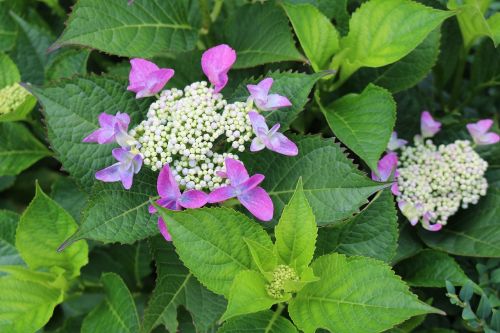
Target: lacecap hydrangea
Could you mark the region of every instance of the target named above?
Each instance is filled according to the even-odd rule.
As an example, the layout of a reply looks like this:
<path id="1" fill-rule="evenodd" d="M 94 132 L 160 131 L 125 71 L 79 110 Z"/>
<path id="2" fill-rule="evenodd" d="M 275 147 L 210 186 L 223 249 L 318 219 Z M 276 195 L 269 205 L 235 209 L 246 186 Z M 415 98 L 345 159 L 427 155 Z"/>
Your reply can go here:
<path id="1" fill-rule="evenodd" d="M 228 72 L 236 60 L 236 53 L 229 45 L 222 44 L 209 49 L 203 53 L 201 61 L 202 68 L 209 81 L 193 82 L 181 90 L 175 88 L 162 90 L 166 84 L 175 74 L 173 69 L 159 67 L 146 59 L 132 59 L 128 90 L 134 92 L 137 98 L 155 96 L 156 100 L 145 111 L 144 120 L 133 128 L 129 128 L 131 119 L 125 110 L 114 115 L 103 113 L 99 116 L 99 128 L 84 138 L 83 142 L 95 142 L 99 144 L 117 144 L 121 147 L 113 149 L 112 153 L 117 163 L 97 172 L 96 179 L 106 182 L 121 182 L 125 189 L 131 189 L 134 177 L 144 166 L 158 172 L 157 189 L 160 199 L 155 203 L 168 209 L 177 210 L 201 207 L 209 203 L 214 204 L 235 198 L 255 216 L 265 222 L 272 219 L 274 209 L 272 201 L 266 191 L 260 185 L 265 176 L 258 174 L 250 176 L 237 155 L 247 150 L 257 152 L 266 149 L 292 157 L 298 153 L 297 146 L 283 134 L 279 132 L 280 123 L 268 125 L 264 116 L 265 112 L 291 106 L 288 98 L 278 94 L 269 94 L 274 79 L 266 78 L 256 85 L 248 85 L 249 96 L 246 102 L 227 103 L 221 91 L 228 82 Z M 158 227 L 167 240 L 171 238 L 161 217 L 158 220 Z M 150 213 L 156 213 L 155 206 L 150 206 Z"/>
<path id="2" fill-rule="evenodd" d="M 449 144 L 434 145 L 432 138 L 441 128 L 441 123 L 433 119 L 429 112 L 423 111 L 421 118 L 421 134 L 414 137 L 413 146 L 408 146 L 406 141 L 398 138 L 395 131 L 389 142 L 387 154 L 378 163 L 378 175 L 372 172 L 372 179 L 380 181 L 389 181 L 392 175 L 394 182 L 391 189 L 396 198 L 400 210 L 413 226 L 419 223 L 426 229 L 432 231 L 439 231 L 460 208 L 465 209 L 472 205 L 477 204 L 481 197 L 486 195 L 488 184 L 484 175 L 488 167 L 488 163 L 482 159 L 474 149 L 478 145 L 496 144 L 500 139 L 499 135 L 489 131 L 493 124 L 493 120 L 487 119 L 467 125 L 467 129 L 472 138 L 472 142 L 468 140 L 457 140 Z M 400 149 L 399 157 L 395 151 Z"/>

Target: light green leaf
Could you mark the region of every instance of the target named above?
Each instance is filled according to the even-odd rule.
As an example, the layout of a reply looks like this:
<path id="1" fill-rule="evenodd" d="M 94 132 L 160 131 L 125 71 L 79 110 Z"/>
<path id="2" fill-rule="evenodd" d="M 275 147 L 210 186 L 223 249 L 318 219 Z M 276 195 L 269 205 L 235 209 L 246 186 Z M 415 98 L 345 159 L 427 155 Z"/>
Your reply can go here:
<path id="1" fill-rule="evenodd" d="M 56 252 L 59 245 L 69 236 L 76 231 L 77 225 L 71 216 L 62 208 L 45 194 L 37 183 L 35 197 L 23 214 L 20 219 L 16 234 L 16 246 L 21 256 L 28 266 L 33 270 L 58 266 L 65 270 L 65 276 L 69 279 L 76 277 L 80 274 L 80 270 L 88 261 L 88 248 L 86 242 L 79 242 L 72 247 L 62 252 Z"/>
<path id="2" fill-rule="evenodd" d="M 395 269 L 409 285 L 416 287 L 445 287 L 446 279 L 455 285 L 463 286 L 466 282 L 470 280 L 461 268 L 452 257 L 442 252 L 429 249 L 417 253 L 418 254 L 399 263 Z"/>
<path id="3" fill-rule="evenodd" d="M 165 220 L 177 252 L 180 258 L 201 283 L 214 292 L 227 296 L 233 280 L 240 271 L 257 269 L 252 259 L 251 254 L 246 244 L 242 241 L 243 237 L 255 241 L 268 248 L 272 247 L 271 240 L 265 231 L 256 223 L 240 213 L 226 208 L 206 208 L 194 210 L 186 210 L 182 212 L 172 212 L 160 207 L 160 214 Z"/>
<path id="4" fill-rule="evenodd" d="M 262 273 L 271 272 L 274 270 L 277 265 L 278 259 L 272 248 L 267 247 L 253 240 L 244 238 L 244 240 L 248 247 L 252 256 L 254 262 L 259 269 Z"/>
<path id="5" fill-rule="evenodd" d="M 239 333 L 243 332 L 254 333 L 298 333 L 298 331 L 290 321 L 284 317 L 276 314 L 275 312 L 269 310 L 237 317 L 227 320 L 222 327 L 216 332 L 221 333 Z"/>
<path id="6" fill-rule="evenodd" d="M 312 265 L 314 272 L 321 280 L 306 285 L 289 304 L 289 313 L 294 323 L 306 333 L 315 332 L 317 328 L 322 328 L 339 333 L 348 332 L 381 332 L 413 316 L 428 313 L 441 313 L 435 309 L 419 300 L 387 265 L 379 261 L 363 257 L 348 257 L 338 254 L 331 254 L 317 259 Z"/>
<path id="7" fill-rule="evenodd" d="M 70 49 L 65 49 L 55 55 L 46 70 L 46 76 L 49 81 L 61 78 L 67 78 L 72 76 L 76 74 L 86 74 L 87 61 L 89 57 L 90 52 L 86 50 Z"/>
<path id="8" fill-rule="evenodd" d="M 120 276 L 114 273 L 106 273 L 102 275 L 101 279 L 106 295 L 104 301 L 86 316 L 82 324 L 81 333 L 105 332 L 110 333 L 138 333 L 140 325 L 139 319 L 134 300 L 130 292 Z"/>
<path id="9" fill-rule="evenodd" d="M 326 17 L 315 7 L 309 4 L 303 4 L 297 5 L 285 4 L 284 7 L 287 14 L 303 49 L 313 68 L 317 72 L 321 70 L 328 69 L 332 56 L 338 51 L 339 45 L 339 34 L 327 17 Z"/>
<path id="10" fill-rule="evenodd" d="M 163 55 L 168 52 L 190 50 L 194 48 L 198 37 L 196 18 L 189 16 L 191 2 L 179 0 L 166 1 L 156 0 L 136 0 L 129 6 L 126 1 L 112 0 L 104 2 L 100 0 L 82 0 L 77 3 L 73 9 L 65 31 L 52 47 L 53 49 L 64 45 L 82 45 L 120 56 L 148 58 Z"/>
<path id="11" fill-rule="evenodd" d="M 233 68 L 247 68 L 256 66 L 267 63 L 286 61 L 305 61 L 303 57 L 296 49 L 286 16 L 282 9 L 273 3 L 257 4 L 242 6 L 234 13 L 229 17 L 224 26 L 225 42 L 235 49 L 237 53 L 237 60 Z"/>
<path id="12" fill-rule="evenodd" d="M 22 265 L 23 261 L 20 256 L 15 246 L 15 240 L 16 228 L 20 217 L 18 214 L 11 211 L 4 210 L 0 210 L 0 265 Z"/>
<path id="13" fill-rule="evenodd" d="M 363 211 L 347 222 L 336 226 L 319 229 L 318 240 L 316 251 L 316 256 L 327 254 L 333 252 L 337 252 L 349 255 L 358 255 L 370 257 L 388 262 L 390 262 L 396 251 L 398 235 L 397 220 L 397 214 L 394 202 L 393 197 L 389 190 L 385 190 L 375 197 Z"/>
<path id="14" fill-rule="evenodd" d="M 497 45 L 500 44 L 500 13 L 497 12 L 488 18 L 487 22 L 491 30 L 492 34 L 492 36 L 495 46 L 499 46 Z"/>
<path id="15" fill-rule="evenodd" d="M 0 89 L 20 81 L 20 74 L 15 64 L 9 56 L 3 53 L 0 53 Z"/>
<path id="16" fill-rule="evenodd" d="M 382 88 L 370 84 L 359 94 L 349 94 L 342 97 L 330 105 L 322 108 L 324 114 L 330 127 L 334 133 L 342 142 L 367 163 L 371 170 L 377 172 L 377 163 L 382 154 L 386 149 L 388 143 L 396 121 L 396 105 L 390 92 Z"/>
<path id="17" fill-rule="evenodd" d="M 266 286 L 268 282 L 259 272 L 248 270 L 237 273 L 236 277 L 235 277 L 229 293 L 227 309 L 221 319 L 223 321 L 236 316 L 257 312 L 269 309 L 272 305 L 281 301 L 272 297 L 267 293 Z"/>
<path id="18" fill-rule="evenodd" d="M 25 120 L 30 112 L 32 111 L 36 104 L 36 98 L 28 92 L 22 86 L 17 83 L 14 84 L 1 89 L 0 90 L 0 122 L 5 122 Z"/>
<path id="19" fill-rule="evenodd" d="M 17 175 L 30 166 L 42 158 L 50 155 L 50 151 L 48 151 L 42 143 L 41 143 L 21 124 L 6 122 L 0 122 L 0 175 Z"/>
<path id="20" fill-rule="evenodd" d="M 318 8 L 325 16 L 334 21 L 337 28 L 343 36 L 347 33 L 348 29 L 349 14 L 347 10 L 347 0 L 338 0 L 334 1 L 328 0 L 285 0 L 285 3 L 296 4 L 311 4 Z"/>
<path id="21" fill-rule="evenodd" d="M 183 265 L 175 251 L 172 243 L 167 243 L 163 237 L 159 236 L 151 239 L 151 246 L 156 263 L 157 271 L 157 276 L 156 285 L 144 314 L 144 319 L 141 332 L 147 333 L 151 331 L 156 327 L 161 324 L 165 325 L 170 332 L 178 332 L 177 311 L 179 306 L 184 306 L 190 313 L 196 327 L 198 331 L 203 332 L 207 331 L 220 317 L 226 308 L 226 302 L 222 296 L 216 295 L 208 290 L 198 282 L 191 272 Z"/>
<path id="22" fill-rule="evenodd" d="M 79 187 L 75 181 L 69 177 L 61 177 L 56 180 L 52 185 L 51 192 L 51 198 L 55 201 L 71 215 L 75 220 L 78 224 L 80 222 L 82 211 L 87 203 L 88 198 L 88 194 L 79 188 Z"/>
<path id="23" fill-rule="evenodd" d="M 432 232 L 419 230 L 419 234 L 424 242 L 429 246 L 435 249 L 450 253 L 455 255 L 477 257 L 500 257 L 500 220 L 498 217 L 500 214 L 500 188 L 490 187 L 486 196 L 482 198 L 478 204 L 467 209 L 452 217 L 449 222 L 443 229 L 438 232 Z"/>
<path id="24" fill-rule="evenodd" d="M 284 208 L 279 222 L 275 229 L 275 248 L 281 262 L 288 266 L 294 268 L 299 275 L 310 263 L 313 257 L 318 230 L 313 212 L 308 202 L 303 189 L 302 178 L 299 178 L 296 189 L 288 204 Z"/>
<path id="25" fill-rule="evenodd" d="M 367 202 L 367 198 L 377 191 L 386 187 L 387 185 L 370 180 L 349 160 L 340 147 L 333 139 L 322 139 L 318 137 L 290 137 L 298 145 L 299 153 L 296 157 L 285 156 L 269 151 L 264 151 L 257 154 L 244 154 L 240 157 L 251 174 L 260 173 L 267 176 L 261 185 L 269 194 L 273 200 L 274 206 L 274 216 L 280 216 L 285 205 L 290 199 L 295 190 L 298 179 L 302 176 L 305 195 L 314 213 L 318 226 L 337 222 L 346 218 L 357 212 L 359 207 Z"/>

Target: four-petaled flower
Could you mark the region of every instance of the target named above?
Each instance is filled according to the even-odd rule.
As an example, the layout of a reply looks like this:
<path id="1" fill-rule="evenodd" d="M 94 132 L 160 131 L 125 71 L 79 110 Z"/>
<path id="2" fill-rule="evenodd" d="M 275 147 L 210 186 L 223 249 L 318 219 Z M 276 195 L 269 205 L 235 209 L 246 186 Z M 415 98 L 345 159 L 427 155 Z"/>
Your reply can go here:
<path id="1" fill-rule="evenodd" d="M 472 137 L 476 145 L 485 145 L 494 144 L 500 141 L 500 136 L 496 133 L 492 132 L 488 132 L 490 128 L 491 128 L 493 124 L 493 120 L 489 119 L 484 119 L 472 124 L 467 124 L 466 126 L 469 133 Z"/>
<path id="2" fill-rule="evenodd" d="M 298 149 L 296 145 L 283 134 L 278 131 L 280 124 L 276 124 L 269 130 L 264 117 L 256 112 L 253 111 L 248 113 L 254 132 L 256 136 L 252 141 L 250 149 L 253 152 L 259 151 L 267 147 L 270 150 L 289 156 L 294 156 L 298 154 Z"/>
<path id="3" fill-rule="evenodd" d="M 378 161 L 377 168 L 379 175 L 372 171 L 371 176 L 372 180 L 383 182 L 387 181 L 393 173 L 395 178 L 399 175 L 396 169 L 398 162 L 398 158 L 396 153 L 391 152 L 388 153 L 382 158 Z M 400 195 L 397 182 L 394 182 L 391 188 L 391 192 L 395 195 Z"/>
<path id="4" fill-rule="evenodd" d="M 98 120 L 101 127 L 93 132 L 82 140 L 87 143 L 91 142 L 96 142 L 99 144 L 108 144 L 117 141 L 120 145 L 124 147 L 128 146 L 131 138 L 128 134 L 128 127 L 130 122 L 130 118 L 128 114 L 118 112 L 115 116 L 104 113 L 100 113 Z"/>
<path id="5" fill-rule="evenodd" d="M 162 169 L 157 180 L 157 189 L 160 199 L 155 203 L 160 206 L 172 210 L 181 210 L 184 208 L 199 208 L 205 205 L 207 202 L 208 197 L 206 193 L 198 190 L 188 190 L 181 194 L 179 187 L 167 163 Z M 162 218 L 158 217 L 158 227 L 166 240 L 170 241 L 171 237 Z M 148 211 L 152 214 L 157 212 L 156 208 L 151 204 Z"/>
<path id="6" fill-rule="evenodd" d="M 225 174 L 230 181 L 230 185 L 220 187 L 211 192 L 208 197 L 208 203 L 215 203 L 222 202 L 235 197 L 239 200 L 241 204 L 249 210 L 254 216 L 263 221 L 270 221 L 273 217 L 274 207 L 271 199 L 266 191 L 262 188 L 258 186 L 265 178 L 263 174 L 256 174 L 249 178 L 248 173 L 242 162 L 236 160 L 231 158 L 226 158 L 225 163 Z"/>
<path id="7" fill-rule="evenodd" d="M 129 149 L 121 148 L 116 148 L 111 151 L 113 156 L 118 162 L 109 167 L 99 171 L 97 171 L 95 175 L 96 179 L 106 182 L 114 182 L 121 181 L 125 189 L 130 189 L 133 181 L 133 176 L 139 172 L 142 166 L 143 159 L 140 153 L 131 151 Z"/>
<path id="8" fill-rule="evenodd" d="M 397 132 L 393 131 L 391 135 L 387 148 L 390 151 L 394 151 L 405 146 L 408 142 L 407 141 L 403 139 L 399 139 L 397 135 Z"/>
<path id="9" fill-rule="evenodd" d="M 140 98 L 152 96 L 159 92 L 174 75 L 174 70 L 167 68 L 160 68 L 155 64 L 144 59 L 136 58 L 130 60 L 132 66 L 129 75 L 129 85 L 126 89 L 136 93 L 136 98 Z"/>
<path id="10" fill-rule="evenodd" d="M 421 115 L 421 131 L 423 138 L 432 137 L 438 132 L 439 132 L 441 127 L 441 123 L 437 121 L 436 122 L 428 111 L 424 111 Z"/>
<path id="11" fill-rule="evenodd" d="M 228 72 L 236 60 L 236 52 L 232 48 L 225 44 L 221 44 L 205 51 L 202 56 L 201 63 L 202 69 L 209 80 L 214 86 L 214 90 L 217 94 L 224 88 L 228 81 Z"/>
<path id="12" fill-rule="evenodd" d="M 273 83 L 273 78 L 266 78 L 256 85 L 247 85 L 247 88 L 251 95 L 249 98 L 253 101 L 258 108 L 263 111 L 270 111 L 275 110 L 279 108 L 292 106 L 292 104 L 287 97 L 276 94 L 269 94 L 269 92 Z"/>

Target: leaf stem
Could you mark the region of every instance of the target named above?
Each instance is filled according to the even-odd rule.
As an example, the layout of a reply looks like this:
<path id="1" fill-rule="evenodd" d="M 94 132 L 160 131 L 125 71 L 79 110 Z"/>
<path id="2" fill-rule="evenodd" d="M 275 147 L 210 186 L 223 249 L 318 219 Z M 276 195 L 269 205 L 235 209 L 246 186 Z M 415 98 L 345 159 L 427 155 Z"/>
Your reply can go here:
<path id="1" fill-rule="evenodd" d="M 272 327 L 274 323 L 280 316 L 285 307 L 284 303 L 278 303 L 277 306 L 276 310 L 273 315 L 271 319 L 265 329 L 264 332 L 269 332 Z"/>
<path id="2" fill-rule="evenodd" d="M 212 22 L 215 22 L 217 19 L 221 11 L 224 0 L 215 0 L 215 2 L 211 13 L 210 14 L 210 18 Z"/>

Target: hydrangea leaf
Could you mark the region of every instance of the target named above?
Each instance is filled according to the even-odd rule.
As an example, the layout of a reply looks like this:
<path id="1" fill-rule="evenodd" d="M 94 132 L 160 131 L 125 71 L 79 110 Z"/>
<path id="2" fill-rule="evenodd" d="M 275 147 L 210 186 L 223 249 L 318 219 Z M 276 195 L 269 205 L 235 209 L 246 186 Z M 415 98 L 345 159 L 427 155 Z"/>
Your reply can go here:
<path id="1" fill-rule="evenodd" d="M 0 51 L 7 51 L 11 50 L 14 46 L 16 41 L 17 33 L 17 28 L 11 17 L 9 13 L 11 9 L 11 3 L 7 3 L 5 0 L 0 3 Z"/>
<path id="2" fill-rule="evenodd" d="M 82 211 L 87 203 L 88 197 L 89 197 L 87 193 L 80 189 L 76 182 L 72 178 L 68 177 L 61 177 L 55 181 L 52 185 L 51 192 L 51 198 L 55 201 L 63 208 L 74 218 L 77 223 L 79 223 L 81 219 Z"/>
<path id="3" fill-rule="evenodd" d="M 126 332 L 129 333 L 138 333 L 140 325 L 139 318 L 133 297 L 120 276 L 114 273 L 106 273 L 102 275 L 101 279 L 106 295 L 102 303 L 91 311 L 85 318 L 82 324 L 81 333 L 88 333 L 99 332 L 118 333 Z"/>
<path id="4" fill-rule="evenodd" d="M 268 192 L 274 203 L 274 217 L 280 216 L 285 205 L 290 199 L 295 190 L 298 179 L 302 176 L 304 192 L 312 209 L 318 225 L 324 225 L 338 222 L 351 216 L 358 211 L 359 207 L 367 202 L 367 198 L 374 193 L 390 185 L 372 181 L 349 160 L 340 146 L 331 139 L 323 139 L 314 136 L 298 137 L 300 136 L 290 137 L 296 143 L 299 149 L 299 154 L 294 157 L 285 156 L 269 151 L 264 151 L 257 154 L 242 154 L 241 159 L 251 174 L 258 173 L 264 174 L 266 177 L 261 186 Z"/>
<path id="5" fill-rule="evenodd" d="M 237 60 L 233 68 L 247 68 L 256 66 L 267 63 L 286 61 L 305 61 L 303 57 L 297 50 L 295 46 L 292 34 L 289 27 L 287 17 L 281 8 L 272 3 L 256 4 L 242 6 L 233 14 L 229 17 L 224 26 L 225 42 L 237 51 Z"/>
<path id="6" fill-rule="evenodd" d="M 392 195 L 389 190 L 384 190 L 378 195 L 356 216 L 345 223 L 324 228 L 320 228 L 318 234 L 318 242 L 316 250 L 316 256 L 327 254 L 333 252 L 337 252 L 349 255 L 358 255 L 370 257 L 388 262 L 390 262 L 396 251 L 398 235 L 397 220 L 397 213 Z"/>
<path id="7" fill-rule="evenodd" d="M 44 108 L 44 113 L 48 131 L 48 136 L 52 149 L 56 152 L 56 156 L 61 162 L 65 170 L 69 172 L 81 185 L 88 189 L 94 184 L 95 180 L 94 176 L 95 172 L 116 162 L 110 153 L 115 146 L 91 144 L 82 142 L 83 138 L 99 127 L 98 122 L 98 115 L 103 112 L 114 115 L 118 112 L 127 112 L 131 118 L 131 126 L 137 124 L 151 102 L 150 98 L 136 100 L 133 93 L 126 92 L 126 82 L 106 77 L 89 76 L 91 77 L 76 77 L 69 80 L 62 80 L 44 88 L 29 86 L 30 91 L 36 96 Z"/>
<path id="8" fill-rule="evenodd" d="M 363 257 L 348 257 L 335 253 L 318 258 L 312 265 L 315 274 L 321 280 L 306 285 L 289 304 L 289 313 L 294 323 L 306 333 L 315 332 L 319 327 L 340 333 L 347 332 L 381 332 L 413 316 L 429 313 L 441 313 L 440 311 L 418 300 L 416 296 L 410 292 L 408 286 L 391 270 L 389 266 L 377 260 Z"/>
<path id="9" fill-rule="evenodd" d="M 370 84 L 359 94 L 349 94 L 342 97 L 330 105 L 322 108 L 324 114 L 330 127 L 338 138 L 348 147 L 362 159 L 367 163 L 371 170 L 377 170 L 377 163 L 381 155 L 386 149 L 388 143 L 396 121 L 396 105 L 390 93 L 384 89 Z"/>
<path id="10" fill-rule="evenodd" d="M 491 187 L 485 197 L 480 200 L 478 204 L 467 209 L 450 218 L 449 222 L 443 229 L 438 232 L 430 232 L 419 229 L 419 234 L 423 241 L 430 247 L 455 255 L 477 257 L 500 257 L 500 219 L 498 219 L 500 212 L 500 189 L 497 187 Z"/>
<path id="11" fill-rule="evenodd" d="M 0 89 L 15 83 L 19 82 L 21 79 L 20 74 L 15 64 L 9 56 L 3 53 L 0 53 Z"/>
<path id="12" fill-rule="evenodd" d="M 196 16 L 190 15 L 190 2 L 179 0 L 166 1 L 156 0 L 136 0 L 130 5 L 120 0 L 112 0 L 104 2 L 100 0 L 82 0 L 75 5 L 65 30 L 51 49 L 66 45 L 82 45 L 120 56 L 148 58 L 155 56 L 160 56 L 172 51 L 186 51 L 194 48 L 198 37 L 197 29 L 198 25 Z"/>
<path id="13" fill-rule="evenodd" d="M 14 84 L 13 86 L 6 87 L 0 90 L 0 98 L 3 99 L 6 110 L 0 110 L 0 122 L 7 122 L 25 120 L 30 113 L 36 105 L 36 98 L 32 95 L 25 91 L 21 92 L 18 90 L 25 90 L 22 86 L 18 84 Z"/>
<path id="14" fill-rule="evenodd" d="M 273 243 L 265 231 L 257 224 L 241 213 L 227 208 L 207 208 L 192 210 L 186 210 L 182 212 L 172 212 L 160 207 L 160 214 L 165 220 L 177 252 L 180 258 L 198 280 L 209 289 L 216 293 L 228 296 L 230 288 L 234 278 L 240 271 L 258 269 L 252 259 L 251 254 L 245 242 L 241 241 L 243 237 L 257 242 L 266 247 L 271 248 Z"/>
<path id="15" fill-rule="evenodd" d="M 410 286 L 419 287 L 445 287 L 445 281 L 449 281 L 455 285 L 463 286 L 469 279 L 457 262 L 450 256 L 442 252 L 429 249 L 420 252 L 416 255 L 401 262 L 394 268 Z"/>
<path id="16" fill-rule="evenodd" d="M 16 178 L 15 176 L 0 176 L 0 192 L 3 191 L 4 191 L 14 185 Z"/>
<path id="17" fill-rule="evenodd" d="M 46 149 L 44 145 L 38 141 L 24 125 L 16 123 L 6 122 L 0 122 L 0 175 L 17 175 L 30 166 L 42 158 L 51 155 L 50 151 Z"/>
<path id="18" fill-rule="evenodd" d="M 271 272 L 275 269 L 278 263 L 278 259 L 276 254 L 273 248 L 269 248 L 257 242 L 250 239 L 243 238 L 249 249 L 252 256 L 254 262 L 258 268 L 262 273 Z"/>
<path id="19" fill-rule="evenodd" d="M 401 221 L 398 242 L 398 246 L 396 250 L 396 253 L 392 260 L 393 265 L 398 262 L 411 257 L 415 255 L 424 249 L 424 245 L 417 235 L 415 231 L 413 226 L 405 219 L 404 221 Z"/>
<path id="20" fill-rule="evenodd" d="M 284 208 L 279 222 L 275 229 L 275 249 L 282 263 L 291 267 L 296 270 L 297 274 L 301 275 L 302 271 L 309 266 L 314 254 L 317 234 L 318 232 L 317 227 L 312 209 L 308 202 L 303 189 L 302 179 L 300 177 L 295 191 L 289 202 Z"/>
<path id="21" fill-rule="evenodd" d="M 86 74 L 87 61 L 90 54 L 89 50 L 67 49 L 59 51 L 53 58 L 51 62 L 48 66 L 46 70 L 46 76 L 49 81 L 55 80 L 61 78 L 67 78 L 72 76 L 76 74 Z"/>
<path id="22" fill-rule="evenodd" d="M 349 14 L 347 10 L 347 0 L 338 0 L 334 1 L 326 0 L 285 0 L 285 3 L 296 4 L 310 4 L 314 6 L 320 10 L 327 18 L 332 19 L 335 23 L 336 27 L 343 36 L 348 32 Z"/>
<path id="23" fill-rule="evenodd" d="M 144 319 L 141 332 L 146 333 L 151 331 L 160 324 L 164 324 L 169 331 L 174 332 L 178 331 L 177 312 L 179 306 L 183 306 L 190 312 L 197 330 L 204 332 L 208 330 L 221 316 L 226 306 L 226 302 L 223 297 L 212 293 L 199 283 L 193 275 L 182 263 L 179 259 L 172 244 L 165 242 L 162 236 L 151 239 L 151 247 L 156 264 L 157 270 L 157 276 L 156 285 L 144 314 Z"/>
<path id="24" fill-rule="evenodd" d="M 269 310 L 263 311 L 233 318 L 225 322 L 223 326 L 218 331 L 218 333 L 239 333 L 243 331 L 248 332 L 284 333 L 296 333 L 298 332 L 294 325 L 289 320 L 282 316 L 277 316 L 275 312 Z"/>
<path id="25" fill-rule="evenodd" d="M 298 5 L 285 4 L 284 7 L 297 36 L 303 49 L 313 68 L 317 72 L 323 70 L 328 69 L 332 57 L 339 47 L 339 34 L 328 18 L 323 15 L 317 8 L 309 4 L 296 4 Z"/>
<path id="26" fill-rule="evenodd" d="M 23 261 L 20 256 L 15 246 L 15 238 L 16 230 L 20 216 L 16 213 L 11 211 L 4 210 L 0 210 L 0 265 L 22 265 Z"/>
<path id="27" fill-rule="evenodd" d="M 30 204 L 21 217 L 19 223 L 16 234 L 16 246 L 22 258 L 31 269 L 35 270 L 43 268 L 50 268 L 56 266 L 63 268 L 68 279 L 76 277 L 80 274 L 80 270 L 88 261 L 88 248 L 86 242 L 80 242 L 60 254 L 56 251 L 59 245 L 68 237 L 76 231 L 77 225 L 73 218 L 61 207 L 45 194 L 37 183 L 35 196 Z"/>
<path id="28" fill-rule="evenodd" d="M 492 38 L 496 47 L 499 43 L 500 45 L 500 13 L 496 12 L 498 13 L 496 13 L 489 17 L 487 21 L 492 33 Z"/>

